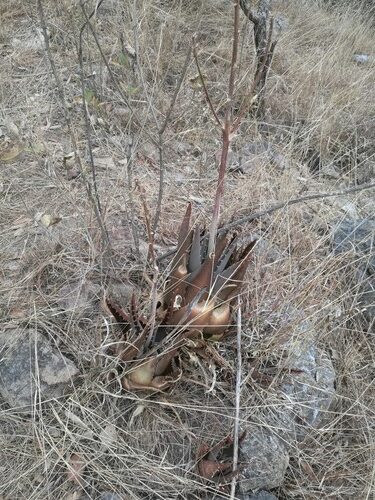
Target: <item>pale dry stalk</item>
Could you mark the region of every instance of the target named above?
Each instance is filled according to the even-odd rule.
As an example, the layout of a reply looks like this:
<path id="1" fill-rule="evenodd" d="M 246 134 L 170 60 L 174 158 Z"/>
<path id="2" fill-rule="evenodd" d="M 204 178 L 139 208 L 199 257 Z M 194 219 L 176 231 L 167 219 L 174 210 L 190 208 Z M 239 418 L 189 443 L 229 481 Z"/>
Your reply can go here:
<path id="1" fill-rule="evenodd" d="M 231 500 L 234 500 L 235 496 L 236 482 L 236 472 L 238 465 L 239 441 L 239 429 L 240 409 L 241 391 L 242 369 L 242 318 L 240 297 L 238 297 L 237 326 L 237 334 L 236 338 L 237 342 L 237 357 L 236 378 L 235 401 L 234 435 L 233 440 L 233 470 L 234 476 L 231 485 Z"/>

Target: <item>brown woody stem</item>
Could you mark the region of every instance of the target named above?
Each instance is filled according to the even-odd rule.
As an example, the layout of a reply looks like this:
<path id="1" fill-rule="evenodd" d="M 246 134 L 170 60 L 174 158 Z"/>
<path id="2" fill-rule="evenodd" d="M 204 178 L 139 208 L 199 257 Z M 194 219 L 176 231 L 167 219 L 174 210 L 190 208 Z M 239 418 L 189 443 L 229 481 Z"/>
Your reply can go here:
<path id="1" fill-rule="evenodd" d="M 230 72 L 228 87 L 228 103 L 226 109 L 223 129 L 222 134 L 222 147 L 217 187 L 215 196 L 212 219 L 209 231 L 208 255 L 212 254 L 214 250 L 220 215 L 220 207 L 224 193 L 225 177 L 227 166 L 228 154 L 232 135 L 231 133 L 233 117 L 233 101 L 238 52 L 239 32 L 239 8 L 240 10 L 239 0 L 234 0 L 234 22 L 233 35 L 232 54 Z"/>

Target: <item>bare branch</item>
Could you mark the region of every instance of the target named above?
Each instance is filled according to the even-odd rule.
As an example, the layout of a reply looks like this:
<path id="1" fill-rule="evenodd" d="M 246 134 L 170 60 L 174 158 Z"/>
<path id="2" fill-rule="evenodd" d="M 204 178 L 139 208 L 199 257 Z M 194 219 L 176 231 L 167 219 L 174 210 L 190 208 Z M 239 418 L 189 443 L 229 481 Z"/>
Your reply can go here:
<path id="1" fill-rule="evenodd" d="M 135 211 L 133 195 L 133 162 L 132 145 L 132 141 L 128 146 L 128 150 L 126 163 L 127 173 L 127 183 L 128 199 L 130 211 L 130 222 L 135 250 L 136 255 L 137 259 L 140 259 L 140 250 L 138 230 L 136 225 L 135 218 Z"/>
<path id="2" fill-rule="evenodd" d="M 55 81 L 57 86 L 60 103 L 64 113 L 64 117 L 68 128 L 81 176 L 89 199 L 93 207 L 94 212 L 101 231 L 103 245 L 108 247 L 109 243 L 108 234 L 101 215 L 97 201 L 92 191 L 91 185 L 86 176 L 79 150 L 78 143 L 66 102 L 64 89 L 57 70 L 51 51 L 42 2 L 42 0 L 37 0 L 37 7 L 39 19 L 42 31 L 47 55 Z"/>
<path id="3" fill-rule="evenodd" d="M 197 68 L 199 76 L 204 92 L 206 100 L 215 119 L 217 123 L 222 130 L 223 126 L 223 125 L 214 108 L 204 79 L 199 63 L 195 44 L 193 47 L 193 54 L 194 58 Z"/>
<path id="4" fill-rule="evenodd" d="M 225 113 L 224 125 L 222 131 L 222 150 L 219 168 L 217 188 L 215 195 L 212 219 L 210 224 L 209 233 L 208 253 L 211 254 L 214 250 L 220 216 L 220 208 L 224 192 L 224 187 L 227 164 L 228 154 L 232 137 L 231 133 L 233 117 L 233 102 L 234 88 L 237 65 L 239 30 L 239 0 L 236 0 L 234 4 L 233 38 L 232 45 L 232 54 L 228 87 L 228 102 Z"/>
<path id="5" fill-rule="evenodd" d="M 190 46 L 187 53 L 185 60 L 184 65 L 181 72 L 179 80 L 176 87 L 171 101 L 167 112 L 165 116 L 165 119 L 159 131 L 159 134 L 163 134 L 167 126 L 178 95 L 185 77 L 191 58 L 192 46 Z"/>
<path id="6" fill-rule="evenodd" d="M 228 114 L 232 112 L 232 103 L 234 92 L 235 79 L 236 75 L 237 63 L 238 54 L 239 34 L 239 2 L 235 0 L 234 7 L 234 18 L 233 35 L 232 56 L 231 60 L 229 81 L 228 90 L 228 94 L 229 102 L 227 110 L 228 110 Z"/>
<path id="7" fill-rule="evenodd" d="M 138 120 L 135 115 L 135 111 L 126 95 L 125 95 L 113 73 L 113 72 L 104 53 L 95 30 L 91 23 L 83 4 L 82 6 L 82 10 L 86 20 L 87 25 L 90 30 L 97 47 L 111 79 L 123 101 L 126 105 L 132 114 L 131 117 L 132 122 L 140 129 L 143 129 L 145 133 L 149 139 L 153 144 L 157 146 L 157 142 L 154 138 L 142 125 Z"/>
<path id="8" fill-rule="evenodd" d="M 259 22 L 259 18 L 253 14 L 247 2 L 247 0 L 240 0 L 240 6 L 244 13 L 247 18 L 255 25 L 257 25 Z"/>
<path id="9" fill-rule="evenodd" d="M 259 65 L 257 70 L 250 90 L 247 94 L 253 99 L 255 91 L 262 78 L 265 85 L 266 80 L 268 72 L 273 56 L 277 41 L 272 42 L 273 24 L 273 19 L 271 18 L 266 48 L 262 60 Z M 247 107 L 247 102 L 244 100 L 238 112 L 238 114 L 232 128 L 233 135 L 238 129 L 245 115 L 249 110 Z M 262 85 L 261 92 L 264 88 Z M 259 98 L 259 94 L 257 94 L 257 98 Z"/>
<path id="10" fill-rule="evenodd" d="M 280 209 L 289 207 L 290 206 L 308 201 L 340 196 L 347 194 L 375 188 L 375 182 L 346 189 L 341 191 L 330 193 L 317 193 L 304 196 L 277 203 L 267 209 L 250 214 L 225 225 L 219 230 L 219 234 L 233 228 L 272 213 Z"/>
<path id="11" fill-rule="evenodd" d="M 148 239 L 149 247 L 148 252 L 147 259 L 150 263 L 154 265 L 155 261 L 154 239 L 154 235 L 153 231 L 151 227 L 151 221 L 150 212 L 147 205 L 145 191 L 144 189 L 138 181 L 136 181 L 136 186 L 139 192 L 143 208 L 146 227 Z"/>
<path id="12" fill-rule="evenodd" d="M 282 202 L 277 203 L 270 207 L 264 210 L 252 213 L 247 216 L 237 219 L 223 226 L 218 230 L 218 234 L 221 234 L 231 229 L 246 223 L 251 222 L 264 216 L 272 213 L 278 210 L 300 203 L 308 201 L 340 196 L 375 188 L 375 182 L 373 183 L 363 184 L 359 186 L 348 188 L 344 190 L 330 193 L 320 193 L 312 194 L 301 197 L 295 198 Z M 173 249 L 158 257 L 158 262 L 159 262 L 169 257 L 175 253 L 177 249 Z"/>
<path id="13" fill-rule="evenodd" d="M 84 64 L 83 63 L 83 34 L 88 22 L 87 20 L 83 25 L 80 30 L 79 36 L 78 55 L 78 59 L 80 71 L 80 75 L 82 98 L 82 104 L 85 124 L 87 145 L 88 152 L 92 175 L 92 179 L 94 191 L 99 213 L 102 215 L 102 211 L 101 206 L 100 199 L 98 191 L 96 175 L 96 169 L 92 149 L 91 128 L 86 99 L 85 98 Z M 97 8 L 99 8 L 103 0 L 100 0 L 95 10 L 93 10 L 89 17 L 89 20 L 95 13 Z M 83 9 L 83 0 L 81 0 L 80 3 L 81 8 Z"/>
<path id="14" fill-rule="evenodd" d="M 137 181 L 137 187 L 139 191 L 143 207 L 146 226 L 148 236 L 149 246 L 148 254 L 147 258 L 153 270 L 153 275 L 151 292 L 150 296 L 151 302 L 150 318 L 145 328 L 149 330 L 145 344 L 145 351 L 149 348 L 153 337 L 155 333 L 156 312 L 158 299 L 157 294 L 159 271 L 155 255 L 154 240 L 154 233 L 151 224 L 150 212 L 148 208 L 144 188 Z"/>
<path id="15" fill-rule="evenodd" d="M 157 203 L 153 225 L 153 231 L 155 234 L 159 222 L 164 191 L 164 174 L 165 170 L 164 161 L 164 133 L 168 124 L 180 90 L 183 82 L 184 81 L 191 57 L 192 46 L 190 46 L 187 53 L 182 71 L 181 72 L 180 77 L 175 90 L 165 117 L 164 121 L 159 129 L 158 134 L 159 165 L 159 186 Z"/>

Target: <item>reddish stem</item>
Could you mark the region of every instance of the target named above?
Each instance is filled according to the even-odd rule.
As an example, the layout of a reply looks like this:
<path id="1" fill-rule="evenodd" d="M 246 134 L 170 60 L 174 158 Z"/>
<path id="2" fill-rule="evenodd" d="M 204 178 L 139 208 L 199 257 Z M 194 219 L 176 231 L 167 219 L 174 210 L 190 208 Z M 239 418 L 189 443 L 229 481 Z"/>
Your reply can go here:
<path id="1" fill-rule="evenodd" d="M 224 186 L 228 155 L 230 143 L 230 121 L 226 120 L 222 133 L 222 147 L 217 188 L 216 191 L 212 218 L 209 230 L 209 237 L 208 254 L 210 255 L 214 252 L 216 236 L 217 234 L 220 215 L 220 207 L 224 192 Z"/>
<path id="2" fill-rule="evenodd" d="M 227 166 L 228 155 L 230 144 L 232 137 L 231 133 L 233 117 L 233 98 L 234 94 L 236 70 L 238 53 L 239 31 L 239 15 L 240 5 L 239 0 L 234 0 L 234 20 L 233 37 L 232 54 L 230 72 L 228 87 L 228 102 L 225 113 L 224 125 L 222 131 L 222 147 L 217 188 L 215 197 L 212 220 L 210 225 L 208 251 L 209 255 L 214 252 L 215 245 L 215 241 L 217 233 L 220 215 L 220 208 L 224 192 L 225 177 Z"/>

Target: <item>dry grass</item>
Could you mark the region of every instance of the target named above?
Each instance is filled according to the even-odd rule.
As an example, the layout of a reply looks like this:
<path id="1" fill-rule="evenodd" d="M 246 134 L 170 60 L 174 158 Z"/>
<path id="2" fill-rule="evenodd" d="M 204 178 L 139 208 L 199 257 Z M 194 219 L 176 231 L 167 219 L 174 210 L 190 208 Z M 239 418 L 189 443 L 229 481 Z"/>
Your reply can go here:
<path id="1" fill-rule="evenodd" d="M 115 257 L 108 263 L 102 256 L 99 230 L 80 179 L 69 179 L 63 157 L 73 150 L 42 42 L 36 10 L 18 2 L 0 11 L 2 66 L 0 72 L 1 127 L 10 145 L 20 145 L 24 152 L 0 168 L 1 284 L 0 306 L 2 325 L 35 326 L 79 366 L 82 376 L 70 395 L 45 405 L 26 419 L 1 402 L 0 493 L 7 499 L 80 498 L 82 490 L 89 499 L 108 489 L 127 499 L 214 498 L 196 474 L 195 453 L 201 442 L 216 443 L 233 428 L 235 392 L 235 338 L 217 346 L 231 366 L 226 374 L 202 362 L 197 366 L 186 357 L 184 379 L 168 393 L 152 396 L 125 394 L 109 376 L 116 371 L 115 361 L 105 353 L 104 346 L 115 339 L 115 328 L 99 303 L 108 280 L 120 287 L 130 278 L 137 284 L 142 269 L 132 253 L 127 161 L 129 137 L 133 139 L 132 173 L 144 189 L 152 211 L 157 198 L 158 156 L 150 138 L 166 112 L 193 33 L 198 32 L 201 63 L 216 106 L 224 105 L 229 56 L 231 21 L 227 2 L 194 2 L 145 0 L 130 6 L 116 0 L 105 2 L 92 21 L 112 71 L 135 110 L 140 127 L 135 125 L 99 54 L 91 36 L 84 37 L 84 62 L 99 192 Z M 262 236 L 243 294 L 243 362 L 244 378 L 254 358 L 260 366 L 276 365 L 283 355 L 285 339 L 298 341 L 299 323 L 293 311 L 301 310 L 318 334 L 318 344 L 330 354 L 336 370 L 337 398 L 322 429 L 312 430 L 301 446 L 292 443 L 291 462 L 284 485 L 274 493 L 281 498 L 372 498 L 374 494 L 374 338 L 355 307 L 356 288 L 350 288 L 352 271 L 348 256 L 332 256 L 330 248 L 329 224 L 347 215 L 342 199 L 308 204 L 277 212 L 243 230 Z M 289 19 L 289 29 L 281 33 L 268 86 L 267 117 L 272 141 L 292 166 L 282 171 L 267 160 L 255 164 L 249 175 L 228 174 L 223 219 L 242 215 L 306 191 L 325 191 L 361 176 L 364 168 L 374 164 L 374 66 L 356 66 L 351 59 L 352 53 L 373 50 L 375 36 L 365 16 L 355 11 L 328 12 L 314 2 L 278 1 L 275 9 Z M 176 242 L 176 228 L 188 200 L 193 200 L 196 217 L 208 222 L 215 185 L 215 155 L 221 143 L 201 90 L 189 81 L 198 74 L 191 64 L 166 133 L 165 163 L 166 191 L 156 243 L 160 253 Z M 86 148 L 76 46 L 83 18 L 76 1 L 44 2 L 52 49 L 83 156 Z M 283 376 L 280 372 L 268 389 L 254 382 L 244 385 L 241 396 L 241 422 L 270 427 L 274 412 L 283 404 L 276 383 Z M 311 173 L 303 160 L 308 150 L 319 153 L 324 161 L 341 166 L 340 180 L 330 182 Z M 251 29 L 242 24 L 240 100 L 253 65 Z M 86 463 L 82 488 L 66 478 L 71 453 L 78 453 Z M 259 137 L 258 126 L 248 116 L 234 144 L 234 150 Z M 349 198 L 359 216 L 372 215 L 374 206 L 371 194 L 363 192 Z M 143 260 L 148 247 L 138 192 L 132 192 Z M 65 299 L 71 290 L 83 290 L 91 299 L 83 310 L 74 298 Z M 42 213 L 61 216 L 61 222 L 46 228 L 39 220 Z M 139 64 L 133 72 L 130 56 L 121 47 L 129 44 L 138 51 Z"/>

